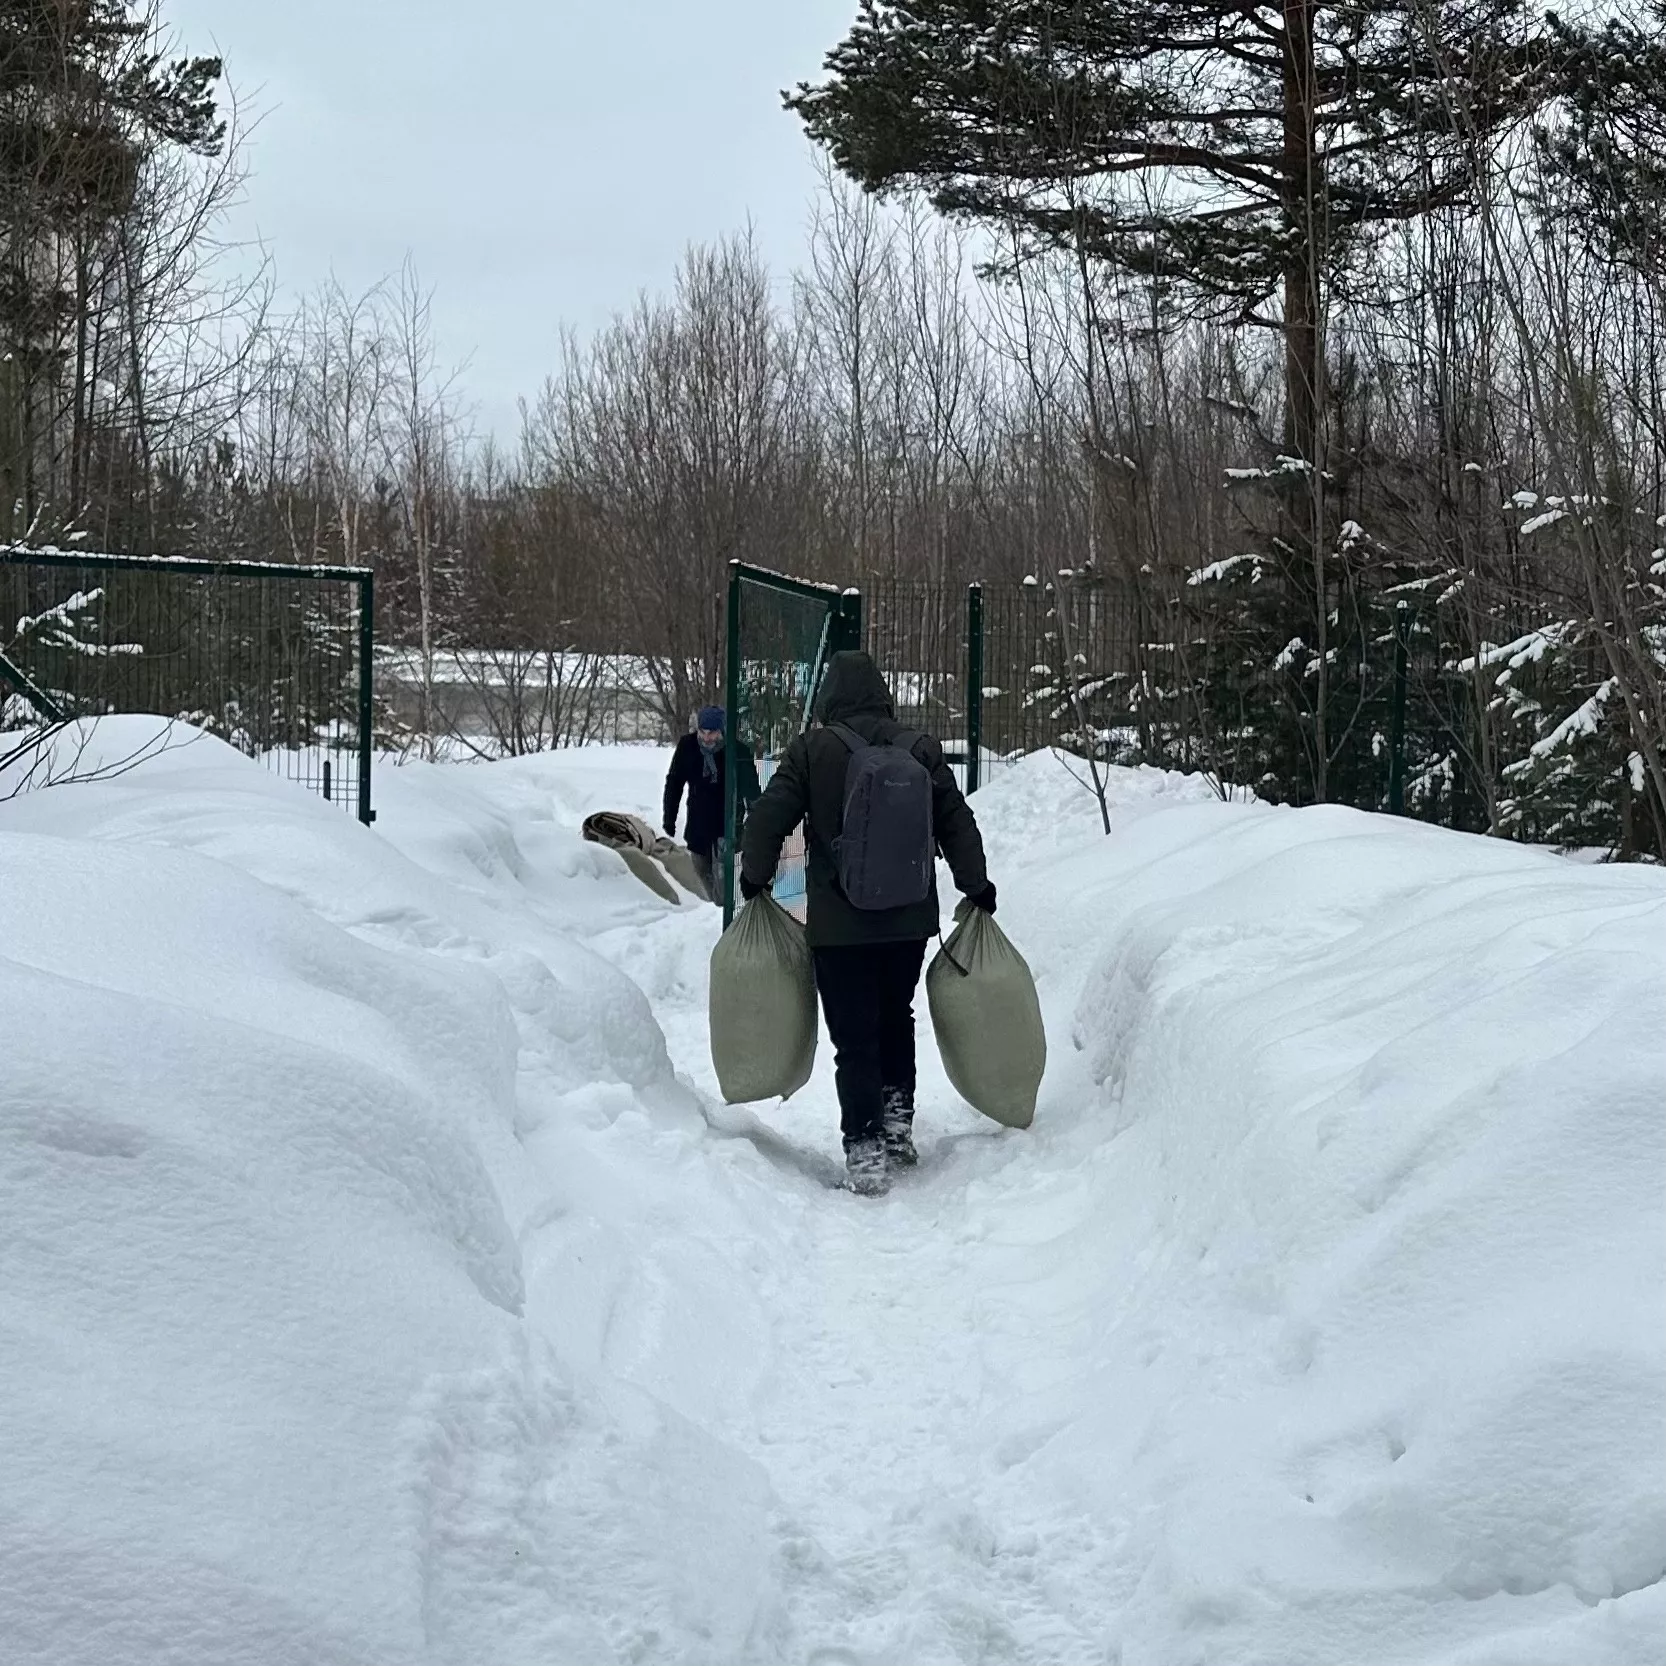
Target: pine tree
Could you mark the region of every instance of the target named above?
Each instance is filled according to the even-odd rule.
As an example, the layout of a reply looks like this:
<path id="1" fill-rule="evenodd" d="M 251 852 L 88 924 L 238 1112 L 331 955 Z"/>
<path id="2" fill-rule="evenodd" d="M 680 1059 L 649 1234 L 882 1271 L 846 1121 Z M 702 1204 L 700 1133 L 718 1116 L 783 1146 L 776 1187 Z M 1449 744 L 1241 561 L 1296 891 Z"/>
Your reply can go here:
<path id="1" fill-rule="evenodd" d="M 1066 251 L 1082 268 L 1136 276 L 1175 304 L 1280 333 L 1283 346 L 1284 456 L 1257 474 L 1280 519 L 1263 552 L 1272 581 L 1251 593 L 1242 641 L 1224 644 L 1247 704 L 1274 724 L 1261 763 L 1283 797 L 1327 799 L 1332 765 L 1371 694 L 1348 686 L 1363 660 L 1327 444 L 1324 321 L 1329 303 L 1361 272 L 1384 228 L 1471 200 L 1493 136 L 1537 105 L 1544 60 L 1522 0 L 1384 0 L 1372 5 L 1159 0 L 1127 5 L 1058 0 L 862 0 L 857 24 L 827 59 L 828 78 L 787 98 L 841 169 L 872 190 L 924 189 L 941 211 L 1011 233 L 1020 252 Z"/>
<path id="2" fill-rule="evenodd" d="M 1625 854 L 1666 853 L 1666 550 L 1662 550 L 1662 447 L 1666 417 L 1659 374 L 1666 289 L 1666 0 L 1655 0 L 1647 12 L 1585 25 L 1550 19 L 1556 46 L 1556 100 L 1535 131 L 1543 161 L 1534 203 L 1543 221 L 1590 254 L 1605 293 L 1629 311 L 1624 332 L 1635 363 L 1624 373 L 1591 371 L 1558 342 L 1557 375 L 1573 392 L 1560 413 L 1566 428 L 1559 492 L 1580 494 L 1561 508 L 1566 525 L 1580 528 L 1565 559 L 1577 575 L 1578 640 L 1599 654 L 1593 667 L 1561 689 L 1561 705 L 1579 701 L 1519 774 L 1537 801 L 1562 791 L 1571 801 L 1566 823 L 1588 841 L 1616 843 Z M 1606 827 L 1606 839 L 1591 839 L 1592 827 Z"/>
<path id="3" fill-rule="evenodd" d="M 871 189 L 924 188 L 942 212 L 1020 232 L 1035 247 L 1063 248 L 1284 333 L 1287 451 L 1311 464 L 1318 461 L 1324 285 L 1343 283 L 1368 251 L 1372 230 L 1468 200 L 1488 137 L 1535 105 L 1543 80 L 1523 0 L 1385 0 L 1364 7 L 1307 0 L 1238 4 L 1212 0 L 865 0 L 848 38 L 827 56 L 825 82 L 801 86 L 786 100 L 843 171 Z M 1105 186 L 1141 180 L 1153 188 L 1142 197 Z"/>
<path id="4" fill-rule="evenodd" d="M 0 388 L 0 516 L 21 501 L 26 526 L 33 512 L 35 455 L 51 418 L 52 388 L 73 358 L 79 393 L 87 385 L 86 332 L 98 264 L 121 271 L 108 246 L 130 216 L 143 212 L 144 162 L 161 146 L 214 155 L 226 135 L 213 96 L 223 66 L 211 57 L 168 61 L 157 48 L 154 18 L 146 7 L 118 0 L 0 0 Z"/>
<path id="5" fill-rule="evenodd" d="M 1592 28 L 1550 18 L 1557 49 L 1556 61 L 1557 120 L 1540 128 L 1536 139 L 1551 165 L 1556 186 L 1539 205 L 1548 212 L 1570 213 L 1599 234 L 1609 255 L 1657 280 L 1666 275 L 1666 0 L 1654 0 L 1651 22 L 1611 18 Z"/>

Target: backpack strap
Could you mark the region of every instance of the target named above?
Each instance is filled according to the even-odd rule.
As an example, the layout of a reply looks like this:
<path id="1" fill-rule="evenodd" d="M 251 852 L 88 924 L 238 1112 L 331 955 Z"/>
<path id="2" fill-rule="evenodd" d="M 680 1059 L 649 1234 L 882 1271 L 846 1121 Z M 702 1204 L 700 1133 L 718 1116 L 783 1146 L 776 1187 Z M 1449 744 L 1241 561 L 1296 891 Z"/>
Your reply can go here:
<path id="1" fill-rule="evenodd" d="M 853 753 L 871 746 L 882 745 L 895 746 L 917 757 L 917 750 L 926 738 L 922 733 L 910 730 L 900 730 L 887 741 L 871 742 L 865 740 L 853 730 L 841 723 L 825 724 L 827 731 L 837 736 L 846 747 Z"/>

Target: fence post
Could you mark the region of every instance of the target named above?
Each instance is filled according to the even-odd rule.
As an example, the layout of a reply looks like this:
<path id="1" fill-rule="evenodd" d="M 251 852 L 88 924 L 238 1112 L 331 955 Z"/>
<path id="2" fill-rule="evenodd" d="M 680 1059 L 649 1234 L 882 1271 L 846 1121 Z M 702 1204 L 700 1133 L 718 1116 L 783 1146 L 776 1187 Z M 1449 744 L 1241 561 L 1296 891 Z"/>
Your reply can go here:
<path id="1" fill-rule="evenodd" d="M 831 647 L 833 651 L 860 650 L 863 646 L 863 625 L 864 621 L 863 598 L 859 590 L 849 589 L 838 598 L 835 611 L 836 627 Z"/>
<path id="2" fill-rule="evenodd" d="M 966 692 L 968 761 L 967 766 L 967 795 L 976 792 L 981 782 L 983 671 L 983 592 L 981 583 L 973 582 L 967 586 L 966 613 L 967 686 Z"/>
<path id="3" fill-rule="evenodd" d="M 1390 742 L 1391 766 L 1389 789 L 1389 808 L 1392 815 L 1404 814 L 1405 728 L 1408 673 L 1410 611 L 1406 603 L 1400 600 L 1397 604 L 1395 640 L 1395 660 Z"/>
<path id="4" fill-rule="evenodd" d="M 358 699 L 359 745 L 358 772 L 358 819 L 366 826 L 376 818 L 371 803 L 374 705 L 374 577 L 368 570 L 359 581 L 359 676 Z"/>
<path id="5" fill-rule="evenodd" d="M 741 563 L 730 561 L 726 614 L 724 698 L 725 702 L 724 839 L 722 869 L 722 904 L 725 930 L 732 922 L 735 914 L 737 853 L 735 848 L 740 770 L 738 762 L 739 740 Z"/>

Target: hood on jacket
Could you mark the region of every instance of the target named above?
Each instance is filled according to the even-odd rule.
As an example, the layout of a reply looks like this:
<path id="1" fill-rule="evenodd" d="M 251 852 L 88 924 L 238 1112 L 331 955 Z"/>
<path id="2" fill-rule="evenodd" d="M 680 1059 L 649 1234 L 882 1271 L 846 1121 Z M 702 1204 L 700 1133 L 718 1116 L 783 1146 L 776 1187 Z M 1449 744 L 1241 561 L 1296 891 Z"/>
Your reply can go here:
<path id="1" fill-rule="evenodd" d="M 895 718 L 895 709 L 890 691 L 870 655 L 864 651 L 846 650 L 834 654 L 830 660 L 814 704 L 814 717 L 823 724 L 847 722 L 858 716 Z"/>

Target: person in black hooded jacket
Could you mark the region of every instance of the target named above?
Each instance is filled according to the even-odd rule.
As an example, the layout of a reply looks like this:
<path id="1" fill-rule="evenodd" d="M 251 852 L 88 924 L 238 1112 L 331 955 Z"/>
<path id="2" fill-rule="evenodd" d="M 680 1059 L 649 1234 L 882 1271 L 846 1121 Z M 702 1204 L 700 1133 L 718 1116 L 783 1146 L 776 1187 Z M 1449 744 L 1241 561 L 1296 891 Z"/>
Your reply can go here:
<path id="1" fill-rule="evenodd" d="M 885 681 L 868 654 L 851 650 L 833 655 L 813 711 L 819 725 L 793 741 L 745 822 L 739 888 L 747 900 L 767 888 L 774 878 L 783 842 L 800 822 L 807 824 L 807 933 L 822 1005 L 836 1054 L 836 1077 L 847 1163 L 855 1189 L 872 1194 L 886 1189 L 888 1169 L 916 1161 L 912 1135 L 916 1078 L 913 1003 L 928 940 L 939 931 L 940 913 L 934 878 L 926 900 L 894 909 L 860 910 L 843 895 L 834 848 L 841 831 L 850 748 L 827 726 L 841 724 L 872 745 L 888 743 L 904 731 Z M 992 914 L 996 900 L 975 818 L 933 738 L 924 735 L 912 751 L 931 776 L 934 837 L 959 891 Z"/>

